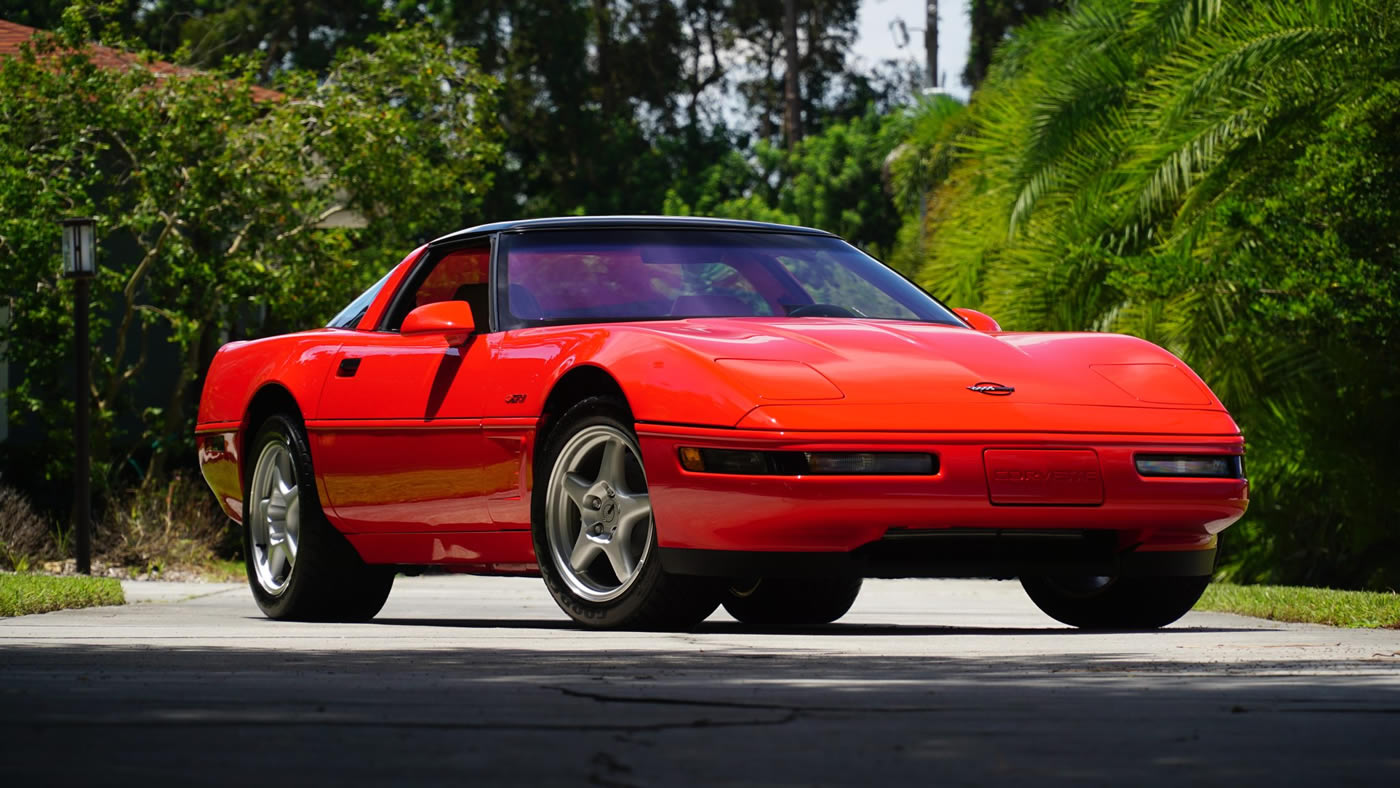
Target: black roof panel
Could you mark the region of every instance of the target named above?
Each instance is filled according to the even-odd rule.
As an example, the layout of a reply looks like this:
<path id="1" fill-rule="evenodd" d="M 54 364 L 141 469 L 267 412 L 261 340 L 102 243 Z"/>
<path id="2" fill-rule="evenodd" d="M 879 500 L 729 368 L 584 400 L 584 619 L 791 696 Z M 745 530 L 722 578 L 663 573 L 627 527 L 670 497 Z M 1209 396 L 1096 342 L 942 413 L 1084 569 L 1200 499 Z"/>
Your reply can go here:
<path id="1" fill-rule="evenodd" d="M 480 225 L 447 234 L 430 242 L 436 244 L 503 231 L 558 230 L 560 229 L 657 228 L 759 231 L 834 236 L 826 231 L 805 227 L 753 221 L 700 217 L 623 215 L 619 216 L 579 216 L 544 218 L 499 222 Z"/>

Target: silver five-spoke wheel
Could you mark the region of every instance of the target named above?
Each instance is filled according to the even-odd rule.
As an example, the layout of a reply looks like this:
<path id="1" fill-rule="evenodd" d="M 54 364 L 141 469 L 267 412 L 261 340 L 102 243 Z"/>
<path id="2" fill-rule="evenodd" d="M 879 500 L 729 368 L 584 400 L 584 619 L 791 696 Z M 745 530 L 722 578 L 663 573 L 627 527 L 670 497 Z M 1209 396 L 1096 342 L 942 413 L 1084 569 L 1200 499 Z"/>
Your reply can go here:
<path id="1" fill-rule="evenodd" d="M 295 567 L 301 532 L 301 511 L 299 489 L 290 451 L 284 443 L 274 441 L 267 444 L 257 459 L 250 486 L 252 503 L 249 519 L 253 563 L 257 581 L 264 591 L 273 596 L 279 595 L 286 589 Z"/>
<path id="2" fill-rule="evenodd" d="M 636 580 L 650 553 L 652 521 L 651 507 L 637 443 L 630 435 L 612 426 L 601 424 L 582 429 L 563 445 L 548 482 L 546 504 L 546 526 L 552 559 L 563 580 L 576 595 L 592 602 L 605 602 L 621 596 Z"/>
<path id="3" fill-rule="evenodd" d="M 296 414 L 275 413 L 266 417 L 257 428 L 247 453 L 249 464 L 244 479 L 244 556 L 253 599 L 268 617 L 281 620 L 326 621 L 362 621 L 371 618 L 382 608 L 396 576 L 392 567 L 369 565 L 327 518 L 320 505 L 304 427 Z"/>

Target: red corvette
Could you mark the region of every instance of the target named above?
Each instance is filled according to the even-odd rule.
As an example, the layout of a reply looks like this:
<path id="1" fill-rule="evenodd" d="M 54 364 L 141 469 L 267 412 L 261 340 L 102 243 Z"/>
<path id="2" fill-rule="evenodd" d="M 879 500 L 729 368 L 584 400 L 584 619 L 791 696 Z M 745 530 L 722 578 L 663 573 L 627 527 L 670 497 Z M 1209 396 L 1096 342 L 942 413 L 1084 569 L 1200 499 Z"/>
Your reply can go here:
<path id="1" fill-rule="evenodd" d="M 437 566 L 468 573 L 540 575 L 564 612 L 590 628 L 682 628 L 696 625 L 722 603 L 738 620 L 767 627 L 831 622 L 848 611 L 865 577 L 1018 576 L 1037 606 L 1060 621 L 1080 627 L 1151 628 L 1171 623 L 1192 607 L 1210 579 L 1219 532 L 1240 518 L 1248 504 L 1241 432 L 1209 388 L 1174 355 L 1135 337 L 1091 333 L 1006 333 L 985 314 L 946 308 L 916 286 L 835 236 L 807 228 L 707 219 L 584 217 L 490 224 L 447 235 L 413 252 L 322 329 L 223 346 L 208 372 L 197 420 L 199 455 L 205 477 L 228 515 L 243 524 L 249 581 L 258 605 L 273 619 L 367 619 L 382 608 L 396 573 Z"/>

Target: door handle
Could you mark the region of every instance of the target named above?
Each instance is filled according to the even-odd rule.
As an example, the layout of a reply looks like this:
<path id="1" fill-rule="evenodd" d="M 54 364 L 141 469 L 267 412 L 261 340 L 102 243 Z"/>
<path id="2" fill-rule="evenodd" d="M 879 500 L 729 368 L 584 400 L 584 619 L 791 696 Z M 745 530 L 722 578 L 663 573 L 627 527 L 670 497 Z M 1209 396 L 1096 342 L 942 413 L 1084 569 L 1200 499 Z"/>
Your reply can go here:
<path id="1" fill-rule="evenodd" d="M 361 358 L 343 358 L 340 362 L 336 373 L 338 377 L 353 377 L 357 372 L 361 362 Z"/>

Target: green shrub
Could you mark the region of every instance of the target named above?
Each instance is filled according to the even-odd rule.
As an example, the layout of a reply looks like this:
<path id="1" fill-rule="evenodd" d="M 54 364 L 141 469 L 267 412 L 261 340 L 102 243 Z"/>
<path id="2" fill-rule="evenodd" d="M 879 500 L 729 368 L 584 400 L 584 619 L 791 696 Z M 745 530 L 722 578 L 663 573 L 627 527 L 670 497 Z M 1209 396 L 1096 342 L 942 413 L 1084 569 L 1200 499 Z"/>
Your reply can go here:
<path id="1" fill-rule="evenodd" d="M 36 512 L 27 497 L 19 491 L 0 484 L 0 568 L 25 571 L 43 560 L 51 557 L 56 551 L 50 522 Z"/>
<path id="2" fill-rule="evenodd" d="M 108 502 L 106 515 L 96 528 L 95 549 L 100 561 L 111 566 L 121 567 L 143 574 L 161 573 L 174 569 L 198 570 L 214 566 L 221 560 L 236 555 L 239 549 L 237 534 L 232 523 L 219 508 L 202 479 L 176 472 L 167 483 L 141 485 L 113 495 Z"/>

